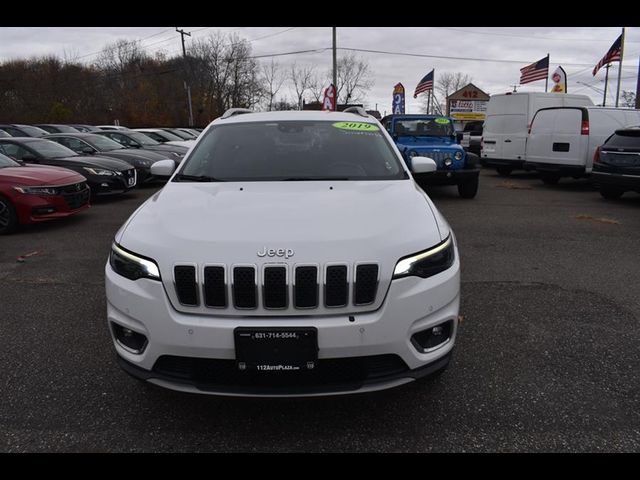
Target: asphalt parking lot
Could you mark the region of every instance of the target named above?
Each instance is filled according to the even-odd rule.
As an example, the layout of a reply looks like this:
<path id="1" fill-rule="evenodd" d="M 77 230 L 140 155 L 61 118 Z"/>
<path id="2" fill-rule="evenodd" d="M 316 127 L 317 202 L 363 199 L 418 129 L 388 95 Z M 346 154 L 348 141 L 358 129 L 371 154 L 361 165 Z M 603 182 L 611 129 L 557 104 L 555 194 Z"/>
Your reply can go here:
<path id="1" fill-rule="evenodd" d="M 517 173 L 506 179 L 484 169 L 478 196 L 472 201 L 459 199 L 455 187 L 437 187 L 428 191 L 456 232 L 462 259 L 462 323 L 452 363 L 443 376 L 382 392 L 352 396 L 304 399 L 248 399 L 187 395 L 141 384 L 118 369 L 106 324 L 103 270 L 113 235 L 134 209 L 156 190 L 150 187 L 134 191 L 125 198 L 99 201 L 89 211 L 68 220 L 28 228 L 0 240 L 0 365 L 0 450 L 6 452 L 41 451 L 103 452 L 108 451 L 347 451 L 386 452 L 409 451 L 640 451 L 640 195 L 627 193 L 620 201 L 606 201 L 584 181 L 564 180 L 557 186 L 545 186 L 533 174 Z"/>

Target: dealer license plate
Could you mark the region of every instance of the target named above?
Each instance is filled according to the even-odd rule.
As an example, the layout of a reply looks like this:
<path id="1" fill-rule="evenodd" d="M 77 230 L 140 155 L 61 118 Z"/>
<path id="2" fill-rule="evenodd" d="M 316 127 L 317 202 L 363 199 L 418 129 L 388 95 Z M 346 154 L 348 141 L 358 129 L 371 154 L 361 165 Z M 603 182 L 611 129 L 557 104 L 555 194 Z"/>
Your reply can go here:
<path id="1" fill-rule="evenodd" d="M 236 355 L 236 363 L 239 370 L 256 370 L 262 372 L 278 372 L 311 370 L 317 366 L 318 354 L 317 329 L 308 327 L 292 327 L 288 328 L 270 327 L 259 328 L 245 327 L 239 327 L 234 330 Z"/>

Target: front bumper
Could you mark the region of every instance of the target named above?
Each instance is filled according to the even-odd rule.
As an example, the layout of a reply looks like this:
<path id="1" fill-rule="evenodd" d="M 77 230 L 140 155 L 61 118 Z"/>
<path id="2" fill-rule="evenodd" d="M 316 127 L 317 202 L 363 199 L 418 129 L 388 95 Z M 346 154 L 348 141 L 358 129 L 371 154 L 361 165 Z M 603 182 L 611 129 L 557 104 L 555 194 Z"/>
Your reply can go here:
<path id="1" fill-rule="evenodd" d="M 90 191 L 87 187 L 85 190 L 65 197 L 61 195 L 49 196 L 45 196 L 29 194 L 21 194 L 13 200 L 16 207 L 18 218 L 20 224 L 29 224 L 42 222 L 70 216 L 89 208 L 89 203 Z"/>
<path id="2" fill-rule="evenodd" d="M 414 178 L 420 183 L 426 185 L 456 185 L 477 177 L 481 169 L 477 168 L 470 168 L 472 169 L 444 170 L 438 170 L 434 172 L 422 174 L 414 174 Z"/>
<path id="3" fill-rule="evenodd" d="M 131 281 L 115 273 L 108 263 L 105 270 L 108 320 L 147 336 L 148 342 L 141 355 L 128 351 L 112 338 L 122 367 L 134 376 L 173 390 L 222 395 L 291 396 L 342 394 L 385 389 L 406 383 L 445 367 L 456 340 L 460 297 L 459 257 L 456 250 L 456 259 L 452 268 L 426 279 L 408 277 L 392 281 L 382 306 L 376 311 L 354 314 L 289 317 L 267 316 L 226 317 L 213 311 L 207 316 L 180 313 L 171 306 L 161 282 L 145 279 Z M 391 366 L 378 376 L 364 376 L 355 381 L 331 382 L 331 378 L 319 385 L 270 385 L 263 383 L 252 385 L 236 381 L 237 371 L 206 382 L 168 372 L 159 365 L 167 357 L 180 357 L 189 362 L 217 362 L 210 367 L 221 368 L 228 373 L 229 362 L 235 365 L 234 328 L 239 327 L 316 327 L 318 334 L 318 362 L 334 362 L 384 356 L 397 356 L 396 368 Z M 411 335 L 448 321 L 453 322 L 449 339 L 436 349 L 424 354 L 411 343 Z"/>
<path id="4" fill-rule="evenodd" d="M 121 194 L 133 189 L 138 184 L 137 172 L 134 168 L 131 175 L 102 176 L 96 175 L 85 175 L 91 188 L 91 194 L 97 196 Z M 128 180 L 132 176 L 133 178 L 132 183 Z"/>

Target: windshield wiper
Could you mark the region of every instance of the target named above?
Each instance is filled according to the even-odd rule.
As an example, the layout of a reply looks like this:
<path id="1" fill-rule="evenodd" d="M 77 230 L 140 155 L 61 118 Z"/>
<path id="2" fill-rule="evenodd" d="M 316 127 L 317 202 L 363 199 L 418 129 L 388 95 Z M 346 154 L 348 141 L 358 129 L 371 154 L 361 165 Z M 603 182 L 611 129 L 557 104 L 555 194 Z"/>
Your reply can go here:
<path id="1" fill-rule="evenodd" d="M 225 181 L 216 178 L 204 175 L 197 175 L 177 174 L 173 181 L 182 181 L 205 182 L 220 182 Z"/>
<path id="2" fill-rule="evenodd" d="M 346 181 L 351 179 L 346 177 L 290 177 L 281 179 L 281 181 Z"/>

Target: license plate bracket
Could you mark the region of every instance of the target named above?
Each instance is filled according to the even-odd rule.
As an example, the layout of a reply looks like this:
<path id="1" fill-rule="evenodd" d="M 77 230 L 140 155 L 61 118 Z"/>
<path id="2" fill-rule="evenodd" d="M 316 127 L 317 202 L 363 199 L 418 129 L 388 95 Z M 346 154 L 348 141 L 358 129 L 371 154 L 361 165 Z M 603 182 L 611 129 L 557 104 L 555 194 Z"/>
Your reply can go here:
<path id="1" fill-rule="evenodd" d="M 234 331 L 234 336 L 237 368 L 242 371 L 251 370 L 261 372 L 295 372 L 311 370 L 317 366 L 318 354 L 317 329 L 313 327 L 237 327 Z"/>

